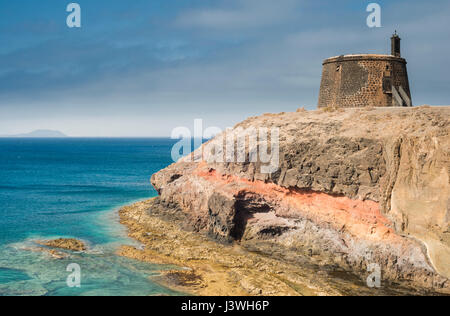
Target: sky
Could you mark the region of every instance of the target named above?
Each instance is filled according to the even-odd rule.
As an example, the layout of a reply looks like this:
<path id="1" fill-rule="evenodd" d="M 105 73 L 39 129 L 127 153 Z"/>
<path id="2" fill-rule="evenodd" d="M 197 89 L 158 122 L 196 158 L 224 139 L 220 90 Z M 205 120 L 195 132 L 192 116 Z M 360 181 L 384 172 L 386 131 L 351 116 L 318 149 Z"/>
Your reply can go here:
<path id="1" fill-rule="evenodd" d="M 71 136 L 94 137 L 169 136 L 174 128 L 184 126 L 193 129 L 194 119 L 203 119 L 203 126 L 230 127 L 247 117 L 272 112 L 294 111 L 300 107 L 316 109 L 323 59 L 336 55 L 360 53 L 390 54 L 390 36 L 396 29 L 402 38 L 402 56 L 407 59 L 413 104 L 450 105 L 450 83 L 448 55 L 450 48 L 450 1 L 397 0 L 375 1 L 349 0 L 141 0 L 0 0 L 0 135 L 23 133 L 38 129 L 55 129 Z M 381 6 L 381 28 L 368 28 L 366 6 L 374 1 Z M 81 6 L 81 28 L 68 28 L 66 7 L 72 1 Z"/>

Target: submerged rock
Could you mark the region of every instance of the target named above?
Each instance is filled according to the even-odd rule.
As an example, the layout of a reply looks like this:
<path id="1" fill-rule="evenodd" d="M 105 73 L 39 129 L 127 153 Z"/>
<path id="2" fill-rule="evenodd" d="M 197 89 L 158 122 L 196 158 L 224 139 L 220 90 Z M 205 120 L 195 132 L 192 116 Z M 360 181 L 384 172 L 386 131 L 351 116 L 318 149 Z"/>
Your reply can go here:
<path id="1" fill-rule="evenodd" d="M 69 254 L 59 251 L 57 251 L 53 249 L 43 249 L 43 252 L 45 252 L 49 254 L 53 259 L 61 260 L 70 257 Z"/>
<path id="2" fill-rule="evenodd" d="M 87 249 L 86 245 L 81 241 L 76 239 L 68 238 L 60 238 L 58 239 L 46 241 L 42 241 L 38 242 L 38 244 L 52 248 L 56 248 L 61 249 L 78 252 L 86 251 Z"/>

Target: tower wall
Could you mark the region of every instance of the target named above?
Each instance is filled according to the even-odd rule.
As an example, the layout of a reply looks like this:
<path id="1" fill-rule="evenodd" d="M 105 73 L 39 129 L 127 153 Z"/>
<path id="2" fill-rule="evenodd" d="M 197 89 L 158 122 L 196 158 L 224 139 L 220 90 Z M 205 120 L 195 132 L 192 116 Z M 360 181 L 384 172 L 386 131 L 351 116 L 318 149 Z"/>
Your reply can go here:
<path id="1" fill-rule="evenodd" d="M 381 107 L 406 105 L 406 103 L 399 104 L 398 99 L 399 94 L 395 97 L 396 92 L 399 92 L 401 86 L 404 93 L 411 99 L 406 63 L 405 59 L 399 57 L 387 55 L 348 55 L 330 58 L 324 61 L 318 107 L 365 107 L 372 106 Z"/>

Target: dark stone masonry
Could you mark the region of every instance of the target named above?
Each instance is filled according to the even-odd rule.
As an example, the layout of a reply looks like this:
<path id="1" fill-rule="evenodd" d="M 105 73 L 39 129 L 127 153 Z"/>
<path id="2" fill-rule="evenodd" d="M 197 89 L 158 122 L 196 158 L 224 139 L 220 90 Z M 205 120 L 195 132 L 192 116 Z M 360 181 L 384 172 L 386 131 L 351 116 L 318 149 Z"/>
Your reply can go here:
<path id="1" fill-rule="evenodd" d="M 391 39 L 392 55 L 359 54 L 361 55 L 345 55 L 326 59 L 323 64 L 323 69 L 321 85 L 318 104 L 319 108 L 330 107 L 371 107 L 412 106 L 409 83 L 406 64 L 406 60 L 400 56 L 400 39 L 396 33 Z"/>

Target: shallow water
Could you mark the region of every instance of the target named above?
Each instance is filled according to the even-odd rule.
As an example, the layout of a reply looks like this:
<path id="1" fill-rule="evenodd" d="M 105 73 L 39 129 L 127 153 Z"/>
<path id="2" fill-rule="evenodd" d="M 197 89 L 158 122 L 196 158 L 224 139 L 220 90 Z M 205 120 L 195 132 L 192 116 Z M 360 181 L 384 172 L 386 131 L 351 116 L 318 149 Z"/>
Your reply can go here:
<path id="1" fill-rule="evenodd" d="M 157 195 L 149 183 L 150 175 L 171 163 L 170 150 L 175 141 L 168 139 L 0 139 L 0 295 L 175 295 L 179 294 L 150 281 L 149 277 L 168 267 L 141 263 L 114 255 L 120 244 L 134 244 L 126 235 L 125 228 L 118 223 L 117 209 L 121 206 Z M 72 237 L 88 242 L 89 252 L 82 254 L 71 254 L 69 258 L 56 260 L 44 252 L 36 251 L 37 246 L 33 240 Z M 78 263 L 81 269 L 81 288 L 69 288 L 65 281 L 71 272 L 65 270 L 70 263 Z"/>

